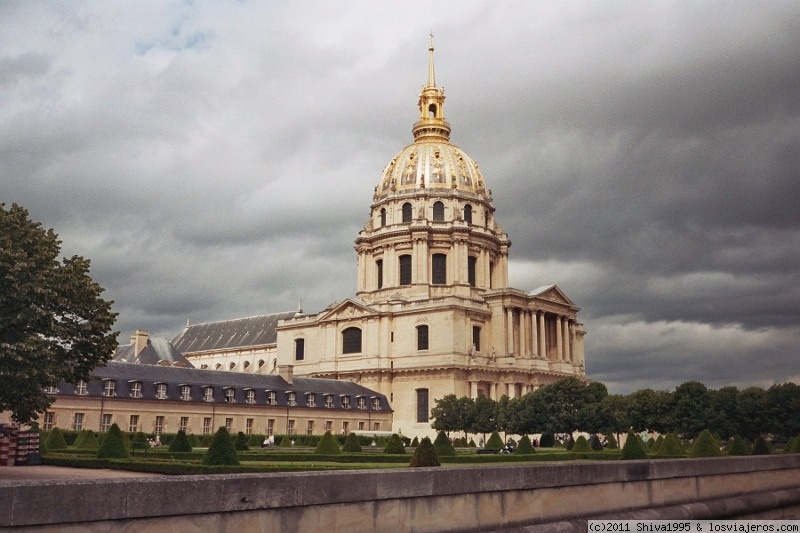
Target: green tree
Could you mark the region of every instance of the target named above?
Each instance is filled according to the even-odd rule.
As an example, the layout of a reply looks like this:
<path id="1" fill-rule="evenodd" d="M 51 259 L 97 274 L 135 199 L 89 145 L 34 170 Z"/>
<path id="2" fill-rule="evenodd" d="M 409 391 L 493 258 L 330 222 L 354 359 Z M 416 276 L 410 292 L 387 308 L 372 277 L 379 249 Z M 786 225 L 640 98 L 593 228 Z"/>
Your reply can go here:
<path id="1" fill-rule="evenodd" d="M 363 451 L 357 435 L 354 433 L 349 433 L 346 438 L 342 448 L 342 452 L 361 452 Z"/>
<path id="2" fill-rule="evenodd" d="M 239 465 L 239 460 L 236 452 L 234 440 L 228 431 L 224 426 L 221 426 L 215 434 L 211 443 L 202 461 L 203 465 Z"/>
<path id="3" fill-rule="evenodd" d="M 689 457 L 715 457 L 723 455 L 720 449 L 720 445 L 713 436 L 710 431 L 706 429 L 700 432 L 694 440 L 690 449 L 689 450 Z"/>
<path id="4" fill-rule="evenodd" d="M 575 441 L 570 451 L 576 453 L 588 453 L 593 451 L 592 447 L 589 444 L 587 439 L 583 435 L 579 435 Z"/>
<path id="5" fill-rule="evenodd" d="M 767 432 L 779 436 L 779 442 L 783 442 L 793 435 L 800 434 L 800 398 L 800 386 L 793 383 L 785 383 L 772 386 L 766 390 L 767 418 L 770 422 Z"/>
<path id="6" fill-rule="evenodd" d="M 513 454 L 530 454 L 535 453 L 535 449 L 532 444 L 530 439 L 527 435 L 523 435 L 520 439 L 517 446 L 514 450 Z"/>
<path id="7" fill-rule="evenodd" d="M 440 466 L 440 462 L 436 453 L 436 451 L 431 441 L 428 437 L 424 437 L 416 448 L 409 465 L 411 467 L 425 467 Z"/>
<path id="8" fill-rule="evenodd" d="M 472 413 L 470 417 L 471 424 L 467 431 L 471 433 L 486 435 L 497 430 L 497 402 L 485 396 L 482 395 L 475 399 L 472 405 Z"/>
<path id="9" fill-rule="evenodd" d="M 78 449 L 97 450 L 99 447 L 99 445 L 97 437 L 92 430 L 86 429 L 80 432 L 77 437 L 73 445 L 74 448 Z"/>
<path id="10" fill-rule="evenodd" d="M 88 276 L 90 261 L 79 256 L 59 260 L 60 242 L 52 229 L 44 230 L 40 223 L 30 220 L 27 210 L 14 203 L 7 211 L 4 204 L 0 204 L 0 348 L 0 412 L 9 410 L 14 421 L 25 423 L 38 418 L 38 414 L 48 408 L 54 399 L 44 393 L 45 388 L 57 386 L 62 380 L 71 383 L 89 379 L 90 372 L 111 357 L 117 345 L 115 332 L 110 332 L 117 315 L 111 311 L 112 302 L 103 300 L 100 295 L 104 290 Z"/>
<path id="11" fill-rule="evenodd" d="M 45 442 L 45 446 L 48 451 L 53 451 L 61 449 L 67 448 L 67 444 L 63 432 L 60 428 L 56 427 L 47 433 L 47 437 Z"/>
<path id="12" fill-rule="evenodd" d="M 752 442 L 762 434 L 768 432 L 768 419 L 766 414 L 768 410 L 767 398 L 766 391 L 757 387 L 748 387 L 740 392 L 738 404 L 738 417 L 737 415 L 738 428 L 737 433 Z"/>
<path id="13" fill-rule="evenodd" d="M 437 436 L 433 443 L 435 449 L 438 456 L 455 456 L 456 452 L 454 447 L 447 436 L 442 430 L 437 435 Z"/>
<path id="14" fill-rule="evenodd" d="M 763 437 L 759 436 L 755 441 L 752 448 L 752 455 L 771 455 L 771 449 L 769 444 Z"/>
<path id="15" fill-rule="evenodd" d="M 185 431 L 181 429 L 178 432 L 175 438 L 170 443 L 169 447 L 169 451 L 174 452 L 192 452 L 192 446 L 188 437 Z"/>
<path id="16" fill-rule="evenodd" d="M 498 432 L 493 432 L 488 440 L 485 444 L 484 448 L 486 449 L 501 450 L 505 445 Z"/>
<path id="17" fill-rule="evenodd" d="M 711 395 L 706 386 L 698 381 L 690 381 L 677 386 L 673 398 L 673 407 L 672 412 L 676 430 L 685 438 L 693 438 L 707 428 L 711 410 Z"/>
<path id="18" fill-rule="evenodd" d="M 123 434 L 118 426 L 115 422 L 110 428 L 102 444 L 99 448 L 96 456 L 99 458 L 128 458 L 130 455 L 127 436 Z"/>
<path id="19" fill-rule="evenodd" d="M 383 453 L 392 454 L 405 454 L 406 451 L 401 438 L 395 433 L 391 435 Z"/>
<path id="20" fill-rule="evenodd" d="M 665 456 L 683 456 L 685 453 L 676 432 L 670 432 L 664 439 L 659 449 L 658 453 Z"/>
<path id="21" fill-rule="evenodd" d="M 732 456 L 741 456 L 750 455 L 751 452 L 749 444 L 741 437 L 737 435 L 731 440 L 727 450 L 727 455 Z"/>
<path id="22" fill-rule="evenodd" d="M 433 429 L 448 433 L 461 430 L 464 427 L 463 422 L 463 414 L 460 407 L 463 405 L 455 394 L 448 394 L 442 398 L 435 400 L 436 405 L 431 410 L 431 416 L 434 420 L 431 425 Z"/>
<path id="23" fill-rule="evenodd" d="M 329 430 L 325 433 L 317 444 L 314 451 L 315 454 L 330 455 L 340 454 L 341 450 L 336 439 Z"/>
<path id="24" fill-rule="evenodd" d="M 244 432 L 238 431 L 235 441 L 235 447 L 237 451 L 245 451 L 249 450 L 248 442 L 248 438 Z"/>
<path id="25" fill-rule="evenodd" d="M 644 444 L 638 435 L 631 431 L 629 431 L 627 435 L 626 441 L 623 446 L 620 458 L 625 460 L 640 459 L 645 459 L 647 455 Z"/>

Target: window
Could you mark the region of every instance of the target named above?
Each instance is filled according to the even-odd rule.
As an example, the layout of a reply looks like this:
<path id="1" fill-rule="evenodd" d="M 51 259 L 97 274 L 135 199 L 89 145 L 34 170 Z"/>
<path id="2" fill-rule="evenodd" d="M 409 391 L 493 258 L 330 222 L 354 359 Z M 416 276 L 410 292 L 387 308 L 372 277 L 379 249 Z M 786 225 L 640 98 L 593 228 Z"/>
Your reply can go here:
<path id="1" fill-rule="evenodd" d="M 363 397 L 359 396 L 358 398 L 357 396 L 357 408 L 360 410 L 366 410 L 366 399 Z"/>
<path id="2" fill-rule="evenodd" d="M 383 260 L 377 260 L 376 262 L 377 276 L 377 288 L 380 289 L 383 287 Z"/>
<path id="3" fill-rule="evenodd" d="M 208 386 L 203 388 L 203 401 L 206 402 L 213 402 L 214 400 L 214 391 L 213 387 Z"/>
<path id="4" fill-rule="evenodd" d="M 184 401 L 187 401 L 191 399 L 191 386 L 189 385 L 181 385 L 180 392 L 180 399 Z"/>
<path id="5" fill-rule="evenodd" d="M 342 424 L 342 434 L 347 435 L 349 432 L 349 421 L 343 421 Z"/>
<path id="6" fill-rule="evenodd" d="M 307 394 L 307 407 L 315 407 L 315 395 L 314 393 L 311 393 Z"/>
<path id="7" fill-rule="evenodd" d="M 86 381 L 82 380 L 80 380 L 76 383 L 75 388 L 75 394 L 80 395 L 87 395 L 87 385 Z"/>
<path id="8" fill-rule="evenodd" d="M 359 421 L 358 424 L 358 429 L 359 431 L 363 431 L 365 428 L 365 422 L 361 421 Z"/>
<path id="9" fill-rule="evenodd" d="M 295 340 L 295 360 L 300 361 L 304 359 L 304 338 L 300 338 Z"/>
<path id="10" fill-rule="evenodd" d="M 225 391 L 225 403 L 235 403 L 235 389 L 233 388 L 226 388 Z"/>
<path id="11" fill-rule="evenodd" d="M 104 386 L 103 391 L 103 395 L 107 397 L 111 397 L 115 396 L 115 388 L 116 382 L 112 380 L 105 380 L 103 384 Z"/>
<path id="12" fill-rule="evenodd" d="M 465 222 L 471 225 L 472 223 L 472 206 L 468 204 L 464 207 L 464 218 Z"/>
<path id="13" fill-rule="evenodd" d="M 203 420 L 203 435 L 207 435 L 211 433 L 211 425 L 212 421 L 211 417 L 204 417 Z"/>
<path id="14" fill-rule="evenodd" d="M 157 435 L 161 435 L 163 433 L 165 417 L 161 415 L 155 417 L 154 433 Z"/>
<path id="15" fill-rule="evenodd" d="M 417 327 L 417 350 L 428 350 L 429 346 L 429 337 L 428 335 L 429 331 L 427 325 L 421 325 Z"/>
<path id="16" fill-rule="evenodd" d="M 267 428 L 267 435 L 273 435 L 274 433 L 275 420 L 273 419 L 268 419 Z"/>
<path id="17" fill-rule="evenodd" d="M 128 431 L 132 433 L 134 433 L 138 431 L 139 421 L 139 415 L 133 414 L 134 415 L 130 415 Z"/>
<path id="18" fill-rule="evenodd" d="M 265 361 L 263 360 L 259 360 L 257 364 L 257 368 L 260 369 L 265 365 Z"/>
<path id="19" fill-rule="evenodd" d="M 108 432 L 112 424 L 112 414 L 104 413 L 101 417 L 101 421 L 100 432 Z"/>
<path id="20" fill-rule="evenodd" d="M 426 423 L 429 421 L 428 404 L 428 389 L 416 389 L 417 403 L 417 423 Z"/>
<path id="21" fill-rule="evenodd" d="M 475 287 L 476 285 L 476 272 L 477 258 L 473 256 L 468 256 L 468 282 L 470 286 Z"/>
<path id="22" fill-rule="evenodd" d="M 233 430 L 233 418 L 231 417 L 226 417 L 225 420 L 225 427 L 228 432 L 232 432 Z"/>
<path id="23" fill-rule="evenodd" d="M 201 364 L 200 367 L 200 369 L 208 369 L 208 365 L 206 364 Z"/>
<path id="24" fill-rule="evenodd" d="M 181 416 L 179 420 L 179 431 L 187 432 L 188 430 L 188 425 L 189 417 L 187 416 Z"/>
<path id="25" fill-rule="evenodd" d="M 44 388 L 44 392 L 47 394 L 56 394 L 59 392 L 57 387 L 53 386 L 49 386 Z"/>
<path id="26" fill-rule="evenodd" d="M 307 423 L 307 435 L 313 435 L 314 429 L 314 422 L 313 420 L 309 420 Z"/>
<path id="27" fill-rule="evenodd" d="M 157 384 L 156 385 L 156 398 L 158 399 L 162 399 L 162 400 L 167 398 L 167 385 L 163 383 L 159 383 Z"/>
<path id="28" fill-rule="evenodd" d="M 247 418 L 246 420 L 245 433 L 247 434 L 251 434 L 253 433 L 253 429 L 254 419 L 252 418 Z"/>
<path id="29" fill-rule="evenodd" d="M 277 403 L 276 396 L 276 392 L 274 391 L 266 391 L 267 393 L 267 405 L 276 405 Z"/>
<path id="30" fill-rule="evenodd" d="M 43 430 L 48 431 L 52 430 L 55 424 L 55 412 L 45 412 L 43 416 L 42 427 Z"/>
<path id="31" fill-rule="evenodd" d="M 245 400 L 247 404 L 255 404 L 256 402 L 255 394 L 255 390 L 251 389 L 247 389 L 249 390 L 246 390 L 246 400 Z"/>
<path id="32" fill-rule="evenodd" d="M 412 282 L 412 260 L 411 255 L 401 255 L 399 258 L 399 285 L 410 285 Z"/>
<path id="33" fill-rule="evenodd" d="M 412 207 L 410 203 L 405 203 L 402 207 L 402 223 L 410 223 L 412 220 Z"/>
<path id="34" fill-rule="evenodd" d="M 74 413 L 73 420 L 72 429 L 75 431 L 80 431 L 83 429 L 84 413 Z"/>
<path id="35" fill-rule="evenodd" d="M 360 329 L 355 327 L 350 327 L 342 331 L 342 353 L 346 354 L 351 353 L 361 353 L 361 337 L 362 333 Z"/>
<path id="36" fill-rule="evenodd" d="M 295 420 L 291 419 L 289 420 L 288 421 L 287 430 L 287 434 L 290 435 L 294 435 L 295 433 Z"/>
<path id="37" fill-rule="evenodd" d="M 432 259 L 432 284 L 446 284 L 447 280 L 447 273 L 446 275 L 447 267 L 447 256 L 444 254 L 433 254 Z"/>
<path id="38" fill-rule="evenodd" d="M 329 420 L 325 422 L 325 431 L 327 432 L 331 432 L 332 430 L 332 422 L 333 421 Z"/>
<path id="39" fill-rule="evenodd" d="M 130 396 L 134 398 L 141 398 L 142 394 L 142 382 L 135 381 L 130 383 Z"/>
<path id="40" fill-rule="evenodd" d="M 348 396 L 342 396 L 341 399 L 342 407 L 346 409 L 349 409 L 350 407 L 350 397 Z"/>
<path id="41" fill-rule="evenodd" d="M 233 370 L 236 366 L 236 364 L 235 362 L 231 362 L 230 364 L 229 362 L 229 370 Z"/>
<path id="42" fill-rule="evenodd" d="M 329 394 L 325 394 L 325 407 L 328 408 L 333 408 L 334 406 L 334 400 L 333 395 Z"/>
<path id="43" fill-rule="evenodd" d="M 380 212 L 380 227 L 382 227 L 386 226 L 387 219 L 386 218 L 386 209 L 382 208 Z"/>
<path id="44" fill-rule="evenodd" d="M 475 351 L 481 351 L 481 342 L 480 344 L 481 336 L 481 330 L 480 326 L 473 326 L 472 331 L 472 341 Z"/>
<path id="45" fill-rule="evenodd" d="M 372 401 L 372 409 L 378 411 L 376 410 L 381 410 L 381 407 L 380 398 L 373 398 Z"/>
<path id="46" fill-rule="evenodd" d="M 380 431 L 380 422 L 374 422 L 373 425 L 373 431 Z"/>
<path id="47" fill-rule="evenodd" d="M 433 222 L 439 222 L 444 221 L 444 205 L 442 202 L 438 201 L 433 204 Z"/>
<path id="48" fill-rule="evenodd" d="M 296 398 L 296 393 L 294 392 L 287 392 L 287 402 L 289 406 L 295 406 L 297 405 Z"/>
<path id="49" fill-rule="evenodd" d="M 222 367 L 222 363 L 217 363 L 215 366 L 215 370 L 220 370 Z"/>

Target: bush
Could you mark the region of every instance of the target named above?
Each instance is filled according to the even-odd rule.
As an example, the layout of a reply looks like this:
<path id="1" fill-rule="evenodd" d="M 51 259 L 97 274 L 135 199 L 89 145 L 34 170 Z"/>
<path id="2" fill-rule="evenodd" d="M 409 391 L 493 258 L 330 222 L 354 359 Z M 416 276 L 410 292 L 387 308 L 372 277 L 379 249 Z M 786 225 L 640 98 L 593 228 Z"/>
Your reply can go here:
<path id="1" fill-rule="evenodd" d="M 546 447 L 551 448 L 555 446 L 555 435 L 551 432 L 545 432 L 541 434 L 540 443 L 540 447 Z"/>
<path id="2" fill-rule="evenodd" d="M 664 439 L 659 449 L 659 454 L 666 456 L 679 456 L 686 455 L 676 433 L 669 433 Z"/>
<path id="3" fill-rule="evenodd" d="M 213 439 L 203 459 L 202 464 L 207 465 L 238 465 L 239 461 L 234 444 L 233 439 L 225 427 L 221 426 L 215 434 Z"/>
<path id="4" fill-rule="evenodd" d="M 597 434 L 593 434 L 589 436 L 588 442 L 592 450 L 597 451 L 601 451 L 605 449 L 600 439 Z"/>
<path id="5" fill-rule="evenodd" d="M 659 454 L 664 441 L 664 437 L 663 435 L 659 435 L 657 439 L 655 439 L 653 446 L 651 450 L 652 453 Z"/>
<path id="6" fill-rule="evenodd" d="M 442 430 L 437 435 L 433 445 L 436 451 L 437 457 L 450 456 L 455 456 L 456 452 L 454 447 L 447 436 Z"/>
<path id="7" fill-rule="evenodd" d="M 392 434 L 385 448 L 384 449 L 384 453 L 391 454 L 406 454 L 405 447 L 401 438 L 396 434 Z"/>
<path id="8" fill-rule="evenodd" d="M 567 440 L 566 440 L 565 444 L 565 448 L 567 451 L 571 451 L 575 444 L 575 440 L 573 438 L 571 434 Z"/>
<path id="9" fill-rule="evenodd" d="M 472 448 L 476 448 L 477 447 L 476 444 L 473 439 L 470 439 L 468 445 L 468 447 Z"/>
<path id="10" fill-rule="evenodd" d="M 190 434 L 188 437 L 190 445 L 194 448 L 197 447 L 202 447 L 201 444 L 201 439 L 195 434 Z"/>
<path id="11" fill-rule="evenodd" d="M 330 455 L 340 454 L 341 450 L 337 441 L 330 431 L 327 431 L 322 437 L 316 446 L 314 452 L 315 454 Z"/>
<path id="12" fill-rule="evenodd" d="M 97 451 L 96 458 L 126 458 L 130 457 L 130 453 L 127 436 L 123 434 L 118 426 L 115 422 L 109 430 L 102 444 Z"/>
<path id="13" fill-rule="evenodd" d="M 613 434 L 608 434 L 606 448 L 611 450 L 615 450 L 619 448 L 618 444 L 616 439 Z"/>
<path id="14" fill-rule="evenodd" d="M 278 447 L 286 448 L 288 447 L 293 447 L 292 440 L 289 435 L 284 435 L 286 436 L 283 436 L 279 443 Z"/>
<path id="15" fill-rule="evenodd" d="M 784 453 L 800 453 L 800 436 L 796 436 L 792 438 L 787 443 Z"/>
<path id="16" fill-rule="evenodd" d="M 717 457 L 722 455 L 719 443 L 714 438 L 709 430 L 703 430 L 695 439 L 689 451 L 689 457 Z"/>
<path id="17" fill-rule="evenodd" d="M 48 434 L 45 442 L 45 446 L 48 451 L 52 451 L 66 448 L 67 444 L 62 430 L 58 427 L 54 427 Z"/>
<path id="18" fill-rule="evenodd" d="M 145 434 L 141 431 L 137 431 L 134 435 L 132 439 L 132 442 L 141 443 L 146 443 L 149 441 L 148 440 Z"/>
<path id="19" fill-rule="evenodd" d="M 750 446 L 743 438 L 737 435 L 731 441 L 728 447 L 727 451 L 727 455 L 732 456 L 743 456 L 751 454 Z"/>
<path id="20" fill-rule="evenodd" d="M 363 451 L 358 436 L 354 433 L 349 433 L 346 438 L 342 449 L 343 452 L 352 452 L 357 453 Z"/>
<path id="21" fill-rule="evenodd" d="M 487 449 L 500 450 L 505 446 L 498 432 L 493 432 L 483 448 Z"/>
<path id="22" fill-rule="evenodd" d="M 237 434 L 235 441 L 235 449 L 238 451 L 245 451 L 249 450 L 248 442 L 248 438 L 243 432 L 239 431 Z"/>
<path id="23" fill-rule="evenodd" d="M 192 446 L 189 439 L 184 430 L 179 430 L 176 436 L 172 441 L 169 446 L 169 452 L 192 452 Z"/>
<path id="24" fill-rule="evenodd" d="M 420 442 L 416 449 L 414 454 L 409 464 L 410 467 L 426 467 L 441 466 L 437 455 L 436 450 L 428 437 L 424 437 Z"/>
<path id="25" fill-rule="evenodd" d="M 589 444 L 587 439 L 582 435 L 580 435 L 577 440 L 575 440 L 573 445 L 570 451 L 574 453 L 589 453 L 594 451 Z"/>
<path id="26" fill-rule="evenodd" d="M 99 444 L 97 438 L 92 430 L 86 429 L 80 432 L 73 445 L 74 448 L 78 449 L 95 450 L 99 449 Z"/>
<path id="27" fill-rule="evenodd" d="M 518 444 L 513 453 L 516 454 L 530 454 L 535 453 L 535 449 L 532 445 L 530 438 L 526 435 L 523 435 L 520 439 Z"/>
<path id="28" fill-rule="evenodd" d="M 771 451 L 770 446 L 764 438 L 759 436 L 756 440 L 753 445 L 752 451 L 752 455 L 770 455 Z"/>
<path id="29" fill-rule="evenodd" d="M 418 437 L 415 436 L 411 442 L 411 447 L 416 447 L 420 444 L 419 443 Z"/>
<path id="30" fill-rule="evenodd" d="M 646 450 L 649 451 L 653 452 L 656 442 L 654 438 L 650 437 L 646 442 L 645 444 L 646 446 Z"/>
<path id="31" fill-rule="evenodd" d="M 629 431 L 621 453 L 620 458 L 624 460 L 645 459 L 647 455 L 645 449 L 644 444 L 637 434 L 631 431 Z"/>

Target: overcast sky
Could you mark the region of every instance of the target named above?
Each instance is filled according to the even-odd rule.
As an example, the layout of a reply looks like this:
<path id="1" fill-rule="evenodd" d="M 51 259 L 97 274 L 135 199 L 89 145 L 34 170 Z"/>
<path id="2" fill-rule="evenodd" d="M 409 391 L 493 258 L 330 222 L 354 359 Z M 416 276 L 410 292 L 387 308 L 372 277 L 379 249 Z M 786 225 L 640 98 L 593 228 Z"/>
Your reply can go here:
<path id="1" fill-rule="evenodd" d="M 186 325 L 296 309 L 313 313 L 356 293 L 355 237 L 368 218 L 372 193 L 386 164 L 410 141 L 419 90 L 426 81 L 429 31 L 435 34 L 436 83 L 446 88 L 445 114 L 453 129 L 451 140 L 478 162 L 494 198 L 497 218 L 512 239 L 510 283 L 523 291 L 554 282 L 583 309 L 587 375 L 621 394 L 645 387 L 668 390 L 687 380 L 700 380 L 712 388 L 800 382 L 800 5 L 797 1 L 656 1 L 248 2 L 49 2 L 0 1 L 0 202 L 20 204 L 61 236 L 63 255 L 79 254 L 92 259 L 92 275 L 115 303 L 123 343 L 137 327 L 171 339 Z"/>

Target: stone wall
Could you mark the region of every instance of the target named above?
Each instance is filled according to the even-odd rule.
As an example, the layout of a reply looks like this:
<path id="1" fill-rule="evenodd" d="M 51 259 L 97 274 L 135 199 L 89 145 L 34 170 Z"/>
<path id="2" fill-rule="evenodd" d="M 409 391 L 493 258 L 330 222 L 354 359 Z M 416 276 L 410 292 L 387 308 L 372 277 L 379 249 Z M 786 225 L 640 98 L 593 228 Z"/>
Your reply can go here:
<path id="1" fill-rule="evenodd" d="M 254 474 L 162 477 L 92 481 L 0 483 L 0 528 L 12 528 L 16 531 L 64 531 L 70 525 L 81 531 L 240 531 L 325 532 L 382 531 L 586 531 L 587 518 L 695 519 L 745 517 L 800 518 L 800 454 L 775 456 L 639 461 L 578 462 L 487 467 L 459 467 L 282 474 Z"/>

